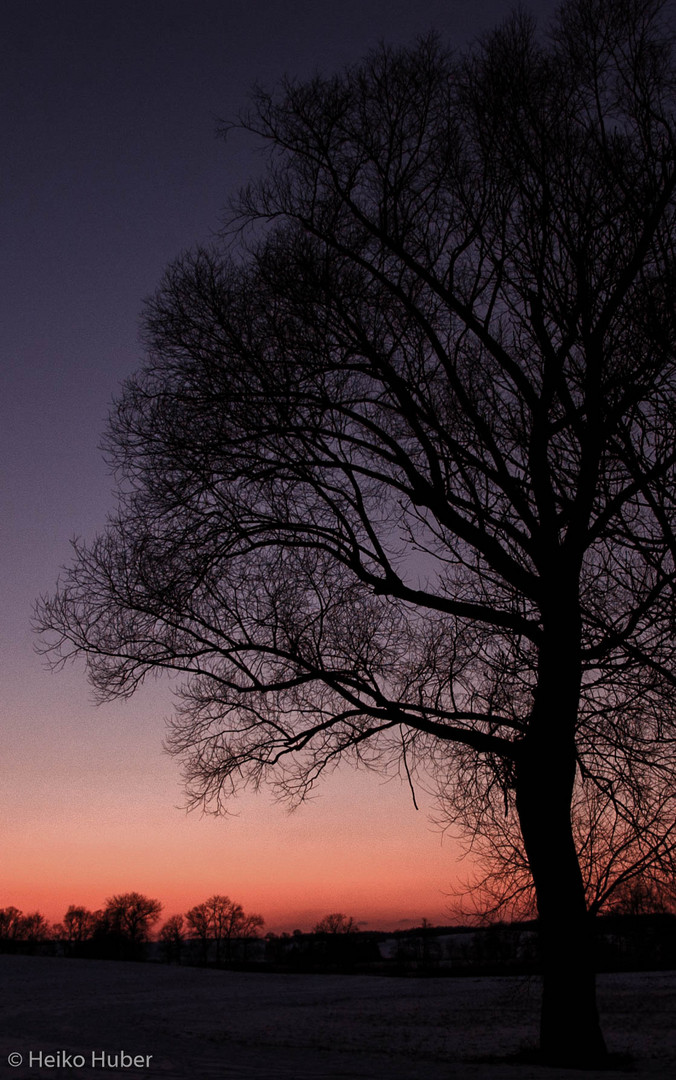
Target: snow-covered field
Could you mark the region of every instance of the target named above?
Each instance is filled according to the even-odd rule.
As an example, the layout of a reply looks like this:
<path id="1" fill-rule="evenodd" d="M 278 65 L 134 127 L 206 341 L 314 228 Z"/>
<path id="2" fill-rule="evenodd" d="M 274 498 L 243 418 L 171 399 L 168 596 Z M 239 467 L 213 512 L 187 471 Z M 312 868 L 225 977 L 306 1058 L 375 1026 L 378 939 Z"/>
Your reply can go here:
<path id="1" fill-rule="evenodd" d="M 603 1025 L 611 1051 L 633 1056 L 622 1070 L 582 1073 L 514 1063 L 508 1058 L 536 1041 L 539 994 L 537 981 L 514 977 L 419 980 L 394 977 L 248 974 L 155 965 L 0 955 L 0 1080 L 46 1080 L 67 1077 L 89 1080 L 217 1080 L 352 1080 L 509 1080 L 582 1077 L 632 1080 L 676 1077 L 676 972 L 608 975 L 599 978 Z M 22 1055 L 22 1063 L 11 1067 L 10 1055 Z"/>

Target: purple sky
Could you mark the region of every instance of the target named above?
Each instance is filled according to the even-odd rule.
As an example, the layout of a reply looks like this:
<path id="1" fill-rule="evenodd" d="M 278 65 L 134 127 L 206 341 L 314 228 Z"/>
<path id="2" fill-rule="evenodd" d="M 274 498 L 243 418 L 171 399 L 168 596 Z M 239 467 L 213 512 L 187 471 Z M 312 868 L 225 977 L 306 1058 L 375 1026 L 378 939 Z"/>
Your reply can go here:
<path id="1" fill-rule="evenodd" d="M 2 345 L 1 392 L 3 597 L 0 612 L 3 840 L 0 904 L 57 906 L 67 897 L 56 881 L 89 882 L 96 895 L 128 887 L 161 894 L 168 887 L 150 853 L 174 850 L 187 867 L 184 892 L 199 903 L 202 890 L 236 892 L 238 883 L 249 906 L 261 908 L 253 879 L 247 878 L 245 848 L 257 859 L 256 842 L 305 845 L 310 862 L 332 834 L 340 851 L 343 816 L 357 797 L 365 815 L 369 798 L 405 831 L 412 887 L 398 906 L 412 918 L 437 917 L 444 904 L 442 893 L 457 874 L 452 844 L 441 847 L 424 814 L 415 815 L 406 791 L 345 773 L 328 785 L 321 812 L 311 807 L 288 820 L 279 808 L 244 799 L 239 809 L 240 841 L 227 824 L 189 820 L 177 808 L 182 798 L 177 765 L 162 754 L 163 718 L 171 707 L 167 685 L 146 688 L 138 701 L 94 709 L 81 667 L 50 675 L 34 652 L 29 620 L 35 595 L 52 589 L 72 535 L 92 536 L 111 507 L 109 478 L 97 448 L 111 397 L 142 359 L 136 333 L 142 299 L 154 290 L 166 264 L 182 250 L 212 237 L 227 197 L 260 165 L 249 140 L 235 133 L 226 143 L 215 135 L 218 120 L 238 114 L 254 81 L 272 86 L 283 73 L 304 77 L 352 63 L 381 40 L 403 44 L 433 28 L 460 47 L 508 13 L 513 4 L 499 0 L 348 0 L 333 4 L 310 0 L 4 0 L 0 67 L 5 139 L 2 174 Z M 388 844 L 385 819 L 362 838 L 365 864 Z M 201 843 L 218 854 L 213 878 L 200 873 Z M 420 908 L 411 900 L 422 875 L 426 884 Z M 555 5 L 549 0 L 534 7 L 544 19 Z M 290 900 L 283 913 L 315 909 Z M 361 902 L 350 889 L 334 905 Z M 121 864 L 135 869 L 128 883 L 119 878 Z M 354 827 L 343 839 L 348 862 Z M 67 902 L 98 902 L 79 893 Z M 391 838 L 393 861 L 402 856 Z"/>

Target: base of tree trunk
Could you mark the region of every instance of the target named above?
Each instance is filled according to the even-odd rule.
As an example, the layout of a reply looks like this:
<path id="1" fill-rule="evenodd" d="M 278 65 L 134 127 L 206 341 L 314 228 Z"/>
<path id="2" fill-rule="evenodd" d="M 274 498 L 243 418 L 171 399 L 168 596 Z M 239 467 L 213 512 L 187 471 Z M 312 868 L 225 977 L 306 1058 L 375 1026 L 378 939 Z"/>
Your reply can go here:
<path id="1" fill-rule="evenodd" d="M 540 1056 L 543 1063 L 555 1066 L 577 1068 L 592 1068 L 607 1067 L 608 1054 L 601 1028 L 596 1004 L 595 975 L 593 970 L 576 967 L 566 967 L 559 956 L 559 962 L 552 971 L 544 973 L 540 1037 Z"/>
<path id="2" fill-rule="evenodd" d="M 577 1045 L 568 1048 L 559 1046 L 550 1048 L 544 1047 L 538 1051 L 536 1057 L 541 1064 L 553 1067 L 590 1070 L 588 1069 L 609 1069 L 615 1067 L 612 1063 L 612 1057 L 604 1047 L 600 1048 L 592 1042 L 589 1046 L 581 1046 Z"/>
<path id="3" fill-rule="evenodd" d="M 620 1053 L 608 1053 L 600 1060 L 582 1063 L 556 1062 L 544 1058 L 540 1048 L 522 1049 L 514 1054 L 500 1055 L 491 1054 L 474 1056 L 468 1059 L 472 1064 L 507 1065 L 515 1068 L 519 1066 L 556 1066 L 560 1068 L 566 1068 L 584 1070 L 613 1071 L 631 1071 L 635 1063 L 631 1055 Z M 515 1078 L 520 1074 L 515 1073 Z"/>

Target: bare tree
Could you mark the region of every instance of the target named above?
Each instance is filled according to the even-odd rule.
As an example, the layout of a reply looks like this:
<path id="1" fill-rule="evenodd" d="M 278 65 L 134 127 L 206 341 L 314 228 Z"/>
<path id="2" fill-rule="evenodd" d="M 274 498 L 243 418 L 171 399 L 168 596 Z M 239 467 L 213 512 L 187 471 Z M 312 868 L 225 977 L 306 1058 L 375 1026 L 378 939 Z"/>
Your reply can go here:
<path id="1" fill-rule="evenodd" d="M 645 777 L 659 789 L 674 778 L 674 585 L 676 466 L 674 67 L 659 0 L 567 0 L 543 41 L 528 16 L 517 14 L 459 59 L 431 39 L 399 52 L 383 48 L 343 75 L 256 94 L 246 126 L 270 146 L 268 174 L 243 193 L 222 248 L 187 255 L 170 268 L 146 315 L 147 365 L 128 385 L 111 418 L 106 447 L 119 478 L 119 507 L 102 536 L 80 545 L 55 597 L 42 601 L 38 620 L 58 658 L 84 653 L 101 699 L 130 695 L 149 672 L 164 668 L 185 673 L 170 745 L 183 758 L 192 798 L 216 809 L 243 783 L 273 782 L 296 801 L 343 758 L 440 776 L 461 817 L 473 801 L 478 827 L 506 803 L 514 806 L 537 902 L 543 957 L 542 1050 L 547 1061 L 576 1063 L 603 1059 L 585 887 L 570 811 L 577 779 L 622 810 L 627 791 L 640 808 Z"/>
<path id="2" fill-rule="evenodd" d="M 47 939 L 50 935 L 50 925 L 44 915 L 37 911 L 24 915 L 22 911 L 13 906 L 0 909 L 0 951 L 31 951 L 36 944 Z"/>
<path id="3" fill-rule="evenodd" d="M 217 964 L 224 958 L 231 959 L 231 944 L 233 940 L 254 937 L 258 929 L 264 926 L 264 918 L 257 914 L 246 915 L 241 905 L 234 903 L 229 897 L 217 894 L 186 912 L 186 920 L 202 943 L 204 963 L 208 958 L 209 944 L 213 941 L 215 948 L 215 960 Z"/>
<path id="4" fill-rule="evenodd" d="M 93 936 L 96 920 L 94 913 L 82 906 L 70 905 L 63 919 L 63 937 L 69 943 L 80 943 L 88 940 Z"/>
<path id="5" fill-rule="evenodd" d="M 45 916 L 37 910 L 28 914 L 22 917 L 20 927 L 20 937 L 29 947 L 34 945 L 49 938 L 51 926 Z"/>
<path id="6" fill-rule="evenodd" d="M 16 941 L 21 940 L 22 934 L 22 930 L 23 912 L 14 906 L 9 906 L 4 908 L 0 909 L 0 948 L 4 951 L 12 949 Z"/>
<path id="7" fill-rule="evenodd" d="M 664 884 L 656 885 L 649 881 L 635 880 L 629 882 L 616 892 L 610 910 L 612 914 L 636 916 L 647 915 L 673 915 L 676 910 L 673 879 L 665 889 Z"/>
<path id="8" fill-rule="evenodd" d="M 138 955 L 142 945 L 149 939 L 151 930 L 158 920 L 162 909 L 162 903 L 137 892 L 131 892 L 124 894 L 117 894 L 107 899 L 102 914 L 102 922 L 105 932 L 117 935 L 127 947 L 131 955 Z"/>
<path id="9" fill-rule="evenodd" d="M 657 789 L 648 785 L 638 793 L 625 790 L 611 795 L 577 779 L 571 807 L 572 827 L 585 890 L 588 911 L 592 914 L 626 911 L 667 911 L 672 909 L 676 872 L 676 792 L 671 785 Z M 466 882 L 454 891 L 453 914 L 465 920 L 491 923 L 495 918 L 530 919 L 537 915 L 535 889 L 517 818 L 509 801 L 506 808 L 485 801 L 481 815 L 471 813 L 472 799 L 469 807 L 452 806 L 445 817 L 443 799 L 437 821 L 445 829 L 462 825 L 468 854 L 472 856 L 473 872 Z"/>
<path id="10" fill-rule="evenodd" d="M 342 913 L 332 913 L 321 919 L 313 928 L 313 933 L 332 934 L 349 934 L 354 933 L 358 930 L 358 926 L 353 918 L 347 916 Z"/>
<path id="11" fill-rule="evenodd" d="M 170 917 L 159 930 L 158 939 L 168 963 L 176 962 L 180 964 L 182 950 L 185 938 L 184 925 L 184 918 L 182 914 L 177 914 Z"/>
<path id="12" fill-rule="evenodd" d="M 201 944 L 202 954 L 202 961 L 205 965 L 208 961 L 209 945 L 211 939 L 210 916 L 209 908 L 206 902 L 195 906 L 186 913 L 186 919 L 187 923 Z"/>

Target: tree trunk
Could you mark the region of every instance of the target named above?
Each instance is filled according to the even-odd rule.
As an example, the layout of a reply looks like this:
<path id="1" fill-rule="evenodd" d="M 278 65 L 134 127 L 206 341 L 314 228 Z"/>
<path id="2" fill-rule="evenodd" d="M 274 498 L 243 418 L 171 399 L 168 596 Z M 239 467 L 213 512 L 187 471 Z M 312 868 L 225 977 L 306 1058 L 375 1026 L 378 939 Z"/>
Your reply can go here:
<path id="1" fill-rule="evenodd" d="M 564 589 L 554 600 L 551 619 L 545 619 L 545 638 L 540 650 L 538 680 L 533 707 L 516 772 L 516 805 L 526 852 L 535 885 L 539 922 L 543 991 L 541 1022 L 541 1052 L 544 1060 L 554 1065 L 585 1066 L 601 1063 L 607 1056 L 596 1004 L 594 948 L 592 918 L 587 914 L 584 887 L 572 831 L 571 806 L 576 767 L 575 732 L 581 680 L 579 618 L 571 587 L 567 596 Z"/>
<path id="2" fill-rule="evenodd" d="M 545 761 L 540 755 L 527 754 L 519 766 L 517 780 L 517 805 L 526 851 L 534 881 L 538 907 L 543 989 L 540 1037 L 541 1054 L 548 1064 L 586 1066 L 597 1064 L 607 1056 L 600 1027 L 596 996 L 592 923 L 587 913 L 583 884 L 572 834 L 570 815 L 571 772 L 574 778 L 574 761 L 550 753 Z"/>

